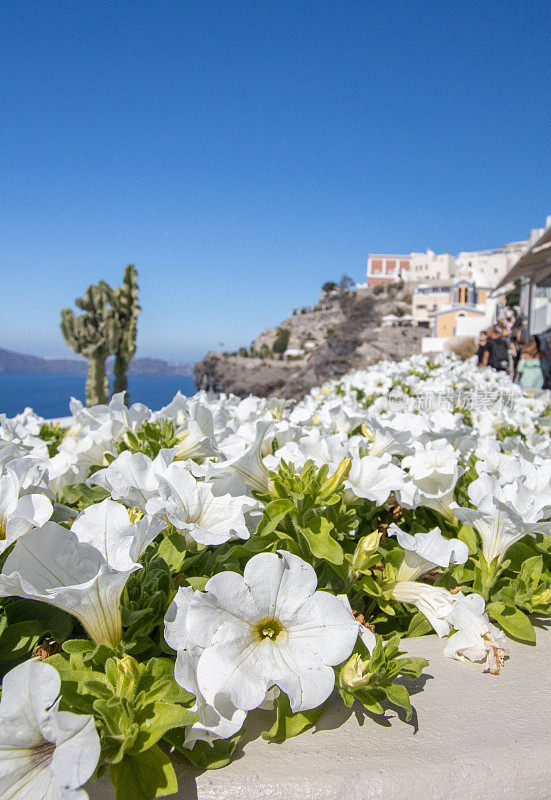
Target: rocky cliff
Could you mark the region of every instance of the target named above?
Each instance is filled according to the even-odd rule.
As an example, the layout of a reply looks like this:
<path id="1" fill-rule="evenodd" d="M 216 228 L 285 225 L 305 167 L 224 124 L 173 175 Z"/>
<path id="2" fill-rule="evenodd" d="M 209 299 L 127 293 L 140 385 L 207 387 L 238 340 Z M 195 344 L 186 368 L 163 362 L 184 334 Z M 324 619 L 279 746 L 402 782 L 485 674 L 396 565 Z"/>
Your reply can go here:
<path id="1" fill-rule="evenodd" d="M 264 357 L 210 353 L 194 367 L 194 379 L 197 387 L 217 392 L 232 392 L 243 397 L 251 393 L 265 397 L 273 395 L 299 399 L 313 387 L 328 379 L 337 378 L 352 369 L 364 367 L 384 358 L 397 360 L 420 351 L 420 339 L 428 332 L 422 328 L 401 326 L 386 327 L 382 325 L 382 317 L 389 314 L 400 316 L 411 313 L 411 294 L 407 286 L 393 285 L 376 294 L 370 289 L 338 293 L 323 299 L 313 307 L 298 310 L 281 324 L 280 328 L 265 330 L 255 340 L 249 353 L 270 352 Z M 291 361 L 272 353 L 271 349 L 281 327 L 290 329 L 288 348 L 312 347 L 301 357 Z"/>

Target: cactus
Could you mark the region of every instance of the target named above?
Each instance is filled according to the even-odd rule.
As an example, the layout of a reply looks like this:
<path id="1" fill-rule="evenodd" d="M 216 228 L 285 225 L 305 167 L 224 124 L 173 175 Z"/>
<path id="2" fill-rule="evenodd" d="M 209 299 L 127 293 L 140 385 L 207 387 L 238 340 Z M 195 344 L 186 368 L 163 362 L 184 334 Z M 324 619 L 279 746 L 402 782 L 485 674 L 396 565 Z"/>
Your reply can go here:
<path id="1" fill-rule="evenodd" d="M 105 367 L 106 358 L 113 352 L 117 337 L 117 330 L 114 312 L 111 306 L 113 291 L 106 282 L 102 281 L 97 285 L 89 286 L 82 298 L 78 298 L 74 303 L 86 313 L 76 316 L 70 308 L 62 309 L 61 329 L 65 340 L 75 353 L 85 356 L 89 362 L 88 376 L 86 383 L 86 400 L 87 406 L 108 402 L 108 384 Z"/>
<path id="2" fill-rule="evenodd" d="M 133 264 L 129 264 L 125 270 L 122 286 L 115 289 L 111 300 L 114 311 L 118 335 L 114 350 L 115 355 L 114 370 L 114 393 L 126 391 L 126 402 L 128 402 L 128 391 L 127 370 L 136 350 L 137 320 L 140 310 L 138 298 L 137 272 Z"/>

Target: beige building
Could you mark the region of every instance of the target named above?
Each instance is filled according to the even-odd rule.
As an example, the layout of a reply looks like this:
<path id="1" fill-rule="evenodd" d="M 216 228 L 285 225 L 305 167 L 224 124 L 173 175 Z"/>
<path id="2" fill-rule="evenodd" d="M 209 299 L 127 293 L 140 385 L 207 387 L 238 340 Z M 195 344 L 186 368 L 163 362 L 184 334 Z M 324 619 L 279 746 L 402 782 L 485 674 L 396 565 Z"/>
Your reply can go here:
<path id="1" fill-rule="evenodd" d="M 419 284 L 415 289 L 412 299 L 412 314 L 413 318 L 419 321 L 426 321 L 430 319 L 431 315 L 445 306 L 450 304 L 450 294 L 452 290 L 452 283 L 450 279 L 447 282 L 435 281 Z"/>
<path id="2" fill-rule="evenodd" d="M 458 335 L 477 333 L 493 321 L 495 313 L 495 301 L 490 299 L 491 287 L 484 285 L 483 277 L 475 275 L 470 271 L 459 276 L 454 282 L 421 284 L 415 288 L 412 300 L 413 318 L 418 321 L 429 319 L 433 338 L 447 338 Z"/>

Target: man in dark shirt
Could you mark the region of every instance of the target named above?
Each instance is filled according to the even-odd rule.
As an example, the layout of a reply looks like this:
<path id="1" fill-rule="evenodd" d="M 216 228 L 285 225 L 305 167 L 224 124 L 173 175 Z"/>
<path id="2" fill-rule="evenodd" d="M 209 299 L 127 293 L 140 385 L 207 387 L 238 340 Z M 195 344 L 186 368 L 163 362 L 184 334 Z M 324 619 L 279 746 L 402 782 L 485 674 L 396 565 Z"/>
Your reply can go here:
<path id="1" fill-rule="evenodd" d="M 483 367 L 489 366 L 499 371 L 509 372 L 509 362 L 508 347 L 507 343 L 501 334 L 500 329 L 496 326 L 491 326 L 488 330 L 488 339 L 479 366 Z"/>
<path id="2" fill-rule="evenodd" d="M 488 339 L 487 330 L 482 330 L 479 334 L 479 338 L 477 350 L 477 362 L 478 366 L 481 366 L 483 355 L 485 351 Z"/>

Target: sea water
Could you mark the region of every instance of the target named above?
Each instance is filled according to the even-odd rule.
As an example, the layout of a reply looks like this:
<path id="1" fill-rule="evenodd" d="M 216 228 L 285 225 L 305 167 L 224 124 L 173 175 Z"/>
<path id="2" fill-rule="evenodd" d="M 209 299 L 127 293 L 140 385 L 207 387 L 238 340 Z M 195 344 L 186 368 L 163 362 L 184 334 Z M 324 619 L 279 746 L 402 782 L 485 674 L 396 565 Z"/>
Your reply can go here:
<path id="1" fill-rule="evenodd" d="M 86 378 L 85 374 L 15 373 L 1 373 L 0 378 L 0 413 L 4 413 L 11 417 L 21 412 L 27 407 L 33 408 L 36 413 L 45 418 L 55 418 L 69 415 L 69 401 L 72 396 L 85 403 L 85 384 Z M 196 391 L 192 376 L 128 376 L 129 385 L 128 389 L 130 402 L 142 402 L 154 411 L 169 403 L 179 389 L 186 396 L 194 395 Z M 112 377 L 110 383 L 112 389 Z"/>

